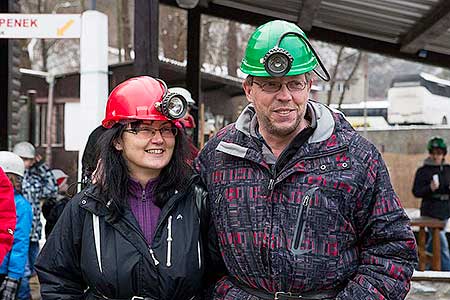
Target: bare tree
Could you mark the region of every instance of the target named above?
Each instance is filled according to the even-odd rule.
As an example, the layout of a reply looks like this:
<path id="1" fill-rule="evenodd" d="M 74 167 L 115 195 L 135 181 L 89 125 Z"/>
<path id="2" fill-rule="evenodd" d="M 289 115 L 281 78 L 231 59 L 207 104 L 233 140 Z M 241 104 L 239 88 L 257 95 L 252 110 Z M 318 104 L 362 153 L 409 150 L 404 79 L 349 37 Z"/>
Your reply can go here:
<path id="1" fill-rule="evenodd" d="M 361 61 L 362 53 L 361 51 L 358 51 L 356 55 L 357 55 L 357 58 L 350 72 L 350 73 L 344 81 L 344 83 L 342 91 L 339 98 L 338 104 L 338 108 L 341 108 L 342 103 L 344 99 L 345 94 L 348 89 L 350 85 L 351 80 L 352 80 L 356 70 L 357 70 L 359 66 Z"/>
<path id="2" fill-rule="evenodd" d="M 333 69 L 331 73 L 330 84 L 330 88 L 328 92 L 327 99 L 327 105 L 330 105 L 331 103 L 332 95 L 334 88 L 336 84 L 336 79 L 338 75 L 339 66 L 341 62 L 341 59 L 343 55 L 344 51 L 344 47 L 340 46 L 342 47 L 339 47 L 337 56 L 336 61 L 334 65 Z"/>

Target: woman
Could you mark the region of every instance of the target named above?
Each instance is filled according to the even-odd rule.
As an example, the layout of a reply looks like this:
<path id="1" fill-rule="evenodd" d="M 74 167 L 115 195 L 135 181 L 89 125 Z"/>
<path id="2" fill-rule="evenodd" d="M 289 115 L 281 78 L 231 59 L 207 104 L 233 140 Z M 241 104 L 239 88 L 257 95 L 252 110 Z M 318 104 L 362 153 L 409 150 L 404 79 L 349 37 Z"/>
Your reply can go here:
<path id="1" fill-rule="evenodd" d="M 101 124 L 107 129 L 102 135 L 100 142 L 100 162 L 95 173 L 95 184 L 89 186 L 69 202 L 53 230 L 38 259 L 36 267 L 40 282 L 42 299 L 195 299 L 201 292 L 203 270 L 199 210 L 196 205 L 205 195 L 196 183 L 196 178 L 191 178 L 189 146 L 177 120 L 182 118 L 186 110 L 186 100 L 179 95 L 168 93 L 164 82 L 145 76 L 127 80 L 116 87 L 109 96 L 105 118 Z"/>
<path id="2" fill-rule="evenodd" d="M 32 226 L 32 209 L 30 203 L 22 196 L 21 189 L 25 168 L 22 159 L 17 155 L 11 152 L 5 151 L 0 151 L 0 166 L 6 174 L 14 189 L 14 199 L 17 219 L 12 248 L 5 257 L 0 267 L 0 299 L 5 300 L 15 300 L 30 299 L 26 293 L 22 295 L 18 292 L 20 280 L 24 277 L 25 269 L 29 247 L 29 237 Z"/>

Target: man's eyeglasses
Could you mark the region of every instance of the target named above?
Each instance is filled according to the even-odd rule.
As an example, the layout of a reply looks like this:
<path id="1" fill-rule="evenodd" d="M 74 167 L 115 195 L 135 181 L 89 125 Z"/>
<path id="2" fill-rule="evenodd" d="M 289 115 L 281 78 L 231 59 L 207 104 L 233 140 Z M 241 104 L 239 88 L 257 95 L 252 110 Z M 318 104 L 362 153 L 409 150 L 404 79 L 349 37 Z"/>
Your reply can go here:
<path id="1" fill-rule="evenodd" d="M 288 90 L 292 92 L 296 92 L 301 91 L 305 89 L 307 85 L 306 81 L 293 80 L 285 83 L 283 83 L 275 81 L 271 81 L 262 83 L 255 81 L 253 81 L 253 83 L 259 86 L 264 92 L 273 93 L 277 92 L 281 89 L 284 84 L 287 86 Z"/>
<path id="2" fill-rule="evenodd" d="M 174 127 L 165 127 L 157 129 L 158 128 L 146 127 L 138 127 L 140 128 L 130 129 L 125 129 L 124 132 L 132 133 L 133 134 L 142 139 L 149 139 L 153 138 L 156 134 L 156 132 L 159 132 L 162 137 L 165 138 L 172 138 L 176 136 L 178 132 L 178 129 Z"/>

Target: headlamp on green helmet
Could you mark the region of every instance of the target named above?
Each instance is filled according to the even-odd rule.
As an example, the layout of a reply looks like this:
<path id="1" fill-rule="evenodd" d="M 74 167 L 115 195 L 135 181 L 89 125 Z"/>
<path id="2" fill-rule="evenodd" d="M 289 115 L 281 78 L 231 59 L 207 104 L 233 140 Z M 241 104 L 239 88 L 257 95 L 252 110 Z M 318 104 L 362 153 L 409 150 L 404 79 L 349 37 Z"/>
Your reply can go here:
<path id="1" fill-rule="evenodd" d="M 427 145 L 427 149 L 430 153 L 433 149 L 440 149 L 444 150 L 445 155 L 447 152 L 447 147 L 445 142 L 442 138 L 437 136 L 430 139 Z"/>
<path id="2" fill-rule="evenodd" d="M 259 27 L 250 38 L 247 47 L 246 52 L 241 65 L 241 70 L 245 73 L 253 76 L 272 77 L 292 76 L 306 73 L 312 70 L 321 78 L 327 81 L 331 80 L 329 74 L 315 51 L 306 36 L 300 28 L 294 24 L 286 21 L 277 20 L 265 24 Z M 320 74 L 314 70 L 319 63 L 325 75 Z"/>

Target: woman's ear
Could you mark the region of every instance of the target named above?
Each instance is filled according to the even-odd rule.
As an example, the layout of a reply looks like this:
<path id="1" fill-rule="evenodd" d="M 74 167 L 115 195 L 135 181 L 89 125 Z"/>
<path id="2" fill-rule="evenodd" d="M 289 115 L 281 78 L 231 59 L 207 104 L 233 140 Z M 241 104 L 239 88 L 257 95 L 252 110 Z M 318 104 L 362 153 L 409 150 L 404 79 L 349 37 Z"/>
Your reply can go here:
<path id="1" fill-rule="evenodd" d="M 121 139 L 117 139 L 113 141 L 113 144 L 116 150 L 121 151 L 123 150 L 123 147 L 121 143 L 122 141 Z"/>

